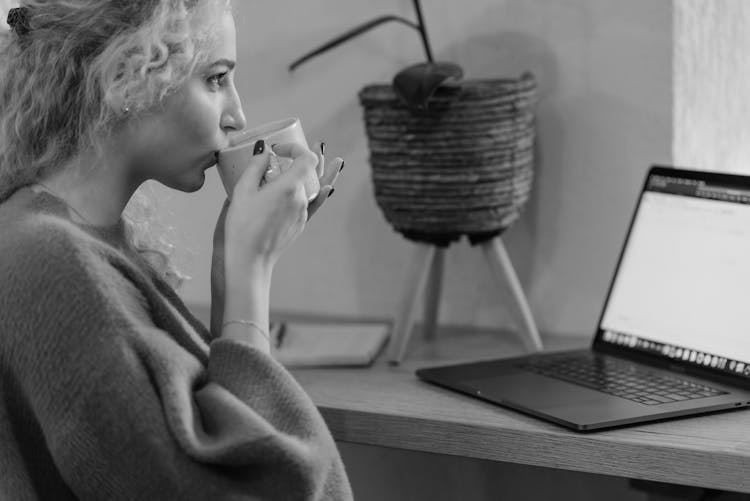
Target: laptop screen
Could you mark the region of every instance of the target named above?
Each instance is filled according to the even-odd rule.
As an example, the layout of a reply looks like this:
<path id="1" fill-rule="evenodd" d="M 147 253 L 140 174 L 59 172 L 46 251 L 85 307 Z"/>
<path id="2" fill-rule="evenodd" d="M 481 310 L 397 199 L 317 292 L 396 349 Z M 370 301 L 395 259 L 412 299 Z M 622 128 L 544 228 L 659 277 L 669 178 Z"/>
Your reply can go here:
<path id="1" fill-rule="evenodd" d="M 654 168 L 648 176 L 601 320 L 597 342 L 622 346 L 664 357 L 690 365 L 697 365 L 750 379 L 750 179 L 736 176 L 704 175 L 674 169 Z"/>

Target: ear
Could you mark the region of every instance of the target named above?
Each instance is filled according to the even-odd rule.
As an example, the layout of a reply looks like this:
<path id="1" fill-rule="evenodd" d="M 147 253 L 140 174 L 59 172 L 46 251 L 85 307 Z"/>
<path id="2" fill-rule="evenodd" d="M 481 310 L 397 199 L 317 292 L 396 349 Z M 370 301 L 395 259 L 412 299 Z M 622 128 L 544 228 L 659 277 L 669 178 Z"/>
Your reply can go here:
<path id="1" fill-rule="evenodd" d="M 108 106 L 115 116 L 124 119 L 133 114 L 134 110 L 132 103 L 128 103 L 126 97 L 121 94 L 109 91 L 105 95 L 103 100 L 105 105 Z"/>

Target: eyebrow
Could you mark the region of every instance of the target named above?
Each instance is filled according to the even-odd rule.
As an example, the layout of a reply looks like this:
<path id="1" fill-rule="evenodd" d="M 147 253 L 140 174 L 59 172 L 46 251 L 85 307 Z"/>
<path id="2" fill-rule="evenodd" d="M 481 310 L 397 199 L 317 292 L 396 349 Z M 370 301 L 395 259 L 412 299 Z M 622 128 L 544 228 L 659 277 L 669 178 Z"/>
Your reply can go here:
<path id="1" fill-rule="evenodd" d="M 212 67 L 219 65 L 222 65 L 227 66 L 230 70 L 234 68 L 236 64 L 235 61 L 228 59 L 220 59 L 214 62 L 209 66 Z"/>

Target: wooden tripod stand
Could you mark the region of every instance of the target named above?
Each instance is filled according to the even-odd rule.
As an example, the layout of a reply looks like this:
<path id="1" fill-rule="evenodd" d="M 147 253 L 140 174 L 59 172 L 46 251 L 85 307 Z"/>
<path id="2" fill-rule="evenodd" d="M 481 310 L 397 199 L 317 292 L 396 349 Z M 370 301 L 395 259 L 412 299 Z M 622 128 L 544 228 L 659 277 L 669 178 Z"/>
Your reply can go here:
<path id="1" fill-rule="evenodd" d="M 426 339 L 434 337 L 435 333 L 442 282 L 445 249 L 430 244 L 416 243 L 417 247 L 409 272 L 406 285 L 395 321 L 388 349 L 389 363 L 396 365 L 403 360 L 413 328 L 417 298 L 424 291 L 424 330 Z M 493 274 L 507 285 L 511 293 L 515 308 L 519 315 L 522 330 L 521 338 L 528 351 L 541 351 L 543 346 L 525 296 L 501 238 L 497 236 L 478 245 L 482 250 Z"/>

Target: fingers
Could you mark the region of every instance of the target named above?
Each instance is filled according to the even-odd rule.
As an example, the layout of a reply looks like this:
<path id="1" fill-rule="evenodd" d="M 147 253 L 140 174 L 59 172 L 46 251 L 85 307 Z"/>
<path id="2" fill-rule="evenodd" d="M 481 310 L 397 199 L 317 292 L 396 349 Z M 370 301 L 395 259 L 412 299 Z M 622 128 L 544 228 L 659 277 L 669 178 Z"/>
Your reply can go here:
<path id="1" fill-rule="evenodd" d="M 313 152 L 315 152 L 318 158 L 318 163 L 316 167 L 316 174 L 319 179 L 323 176 L 325 169 L 325 141 L 317 141 L 313 146 Z"/>
<path id="2" fill-rule="evenodd" d="M 345 161 L 338 156 L 325 167 L 325 142 L 319 141 L 313 144 L 313 151 L 295 143 L 276 144 L 272 146 L 273 152 L 281 156 L 294 159 L 294 164 L 311 167 L 311 162 L 315 162 L 315 179 L 308 177 L 311 173 L 306 169 L 291 169 L 290 174 L 305 183 L 308 200 L 306 216 L 308 221 L 334 192 L 334 185 L 344 167 Z"/>
<path id="3" fill-rule="evenodd" d="M 313 201 L 308 204 L 307 209 L 307 220 L 309 220 L 325 202 L 330 195 L 333 191 L 333 186 L 329 185 L 324 185 L 320 190 L 319 194 Z"/>
<path id="4" fill-rule="evenodd" d="M 308 220 L 311 218 L 335 191 L 334 185 L 344 167 L 344 160 L 338 157 L 336 157 L 326 169 L 324 177 L 320 179 L 321 188 L 318 197 L 309 204 L 308 209 Z"/>
<path id="5" fill-rule="evenodd" d="M 270 148 L 266 146 L 262 139 L 255 143 L 252 157 L 250 157 L 248 164 L 234 188 L 234 191 L 240 190 L 244 192 L 248 192 L 252 190 L 256 190 L 261 184 L 266 170 L 269 163 Z"/>
<path id="6" fill-rule="evenodd" d="M 320 160 L 324 149 L 319 141 L 314 147 L 318 150 L 317 154 L 296 143 L 286 143 L 273 145 L 273 152 L 281 157 L 292 158 L 292 164 L 289 169 L 290 178 L 304 184 L 308 202 L 312 200 L 318 195 L 320 187 L 318 172 Z"/>
<path id="7" fill-rule="evenodd" d="M 291 158 L 295 160 L 299 158 L 306 158 L 312 161 L 318 162 L 318 156 L 307 148 L 297 143 L 280 143 L 272 146 L 273 151 L 278 155 L 284 157 Z"/>
<path id="8" fill-rule="evenodd" d="M 329 166 L 325 170 L 324 174 L 320 181 L 321 186 L 328 185 L 334 185 L 336 180 L 343 169 L 344 165 L 344 160 L 338 157 L 331 161 Z"/>

